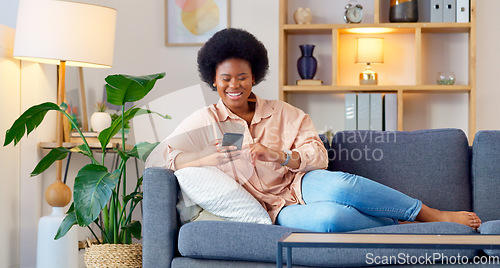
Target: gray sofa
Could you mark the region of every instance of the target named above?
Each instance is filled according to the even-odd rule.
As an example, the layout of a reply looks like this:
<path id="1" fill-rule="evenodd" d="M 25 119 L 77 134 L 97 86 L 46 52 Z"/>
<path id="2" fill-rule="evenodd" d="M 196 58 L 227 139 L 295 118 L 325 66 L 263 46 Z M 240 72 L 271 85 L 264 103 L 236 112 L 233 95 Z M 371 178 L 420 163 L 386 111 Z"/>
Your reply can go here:
<path id="1" fill-rule="evenodd" d="M 456 129 L 436 129 L 407 132 L 353 131 L 337 132 L 331 144 L 324 143 L 329 148 L 330 170 L 339 170 L 364 176 L 394 188 L 419 199 L 429 206 L 444 210 L 473 210 L 483 221 L 480 233 L 464 225 L 446 222 L 405 224 L 360 230 L 352 233 L 456 234 L 470 234 L 475 235 L 500 233 L 500 223 L 495 219 L 500 219 L 500 196 L 498 192 L 500 185 L 500 131 L 478 131 L 471 148 L 463 131 Z M 144 171 L 143 262 L 145 268 L 171 267 L 275 267 L 277 241 L 286 233 L 303 230 L 273 225 L 265 225 L 245 223 L 201 221 L 180 225 L 176 209 L 177 195 L 179 189 L 176 178 L 171 170 L 159 168 L 149 168 Z M 333 267 L 338 266 L 363 266 L 375 264 L 369 256 L 424 256 L 431 255 L 437 251 L 420 249 L 294 248 L 293 253 L 293 266 Z M 452 258 L 459 254 L 472 260 L 474 256 L 486 256 L 485 252 L 476 250 L 438 250 L 440 256 Z M 499 252 L 486 251 L 494 255 Z"/>

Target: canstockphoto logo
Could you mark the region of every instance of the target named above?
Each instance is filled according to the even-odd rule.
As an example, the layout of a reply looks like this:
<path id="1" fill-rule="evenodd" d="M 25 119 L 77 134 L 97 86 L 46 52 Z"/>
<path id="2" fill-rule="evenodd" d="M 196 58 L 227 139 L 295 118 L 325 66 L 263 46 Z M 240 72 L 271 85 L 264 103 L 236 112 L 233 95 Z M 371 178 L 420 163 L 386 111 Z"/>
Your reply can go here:
<path id="1" fill-rule="evenodd" d="M 441 252 L 437 252 L 429 254 L 427 253 L 423 255 L 410 255 L 410 254 L 402 252 L 396 255 L 377 255 L 373 253 L 367 253 L 365 256 L 365 261 L 367 265 L 433 265 L 437 264 L 450 265 L 492 265 L 496 266 L 500 264 L 500 258 L 497 256 L 475 256 L 471 259 L 467 256 L 462 255 L 458 253 L 455 255 L 451 255 Z"/>

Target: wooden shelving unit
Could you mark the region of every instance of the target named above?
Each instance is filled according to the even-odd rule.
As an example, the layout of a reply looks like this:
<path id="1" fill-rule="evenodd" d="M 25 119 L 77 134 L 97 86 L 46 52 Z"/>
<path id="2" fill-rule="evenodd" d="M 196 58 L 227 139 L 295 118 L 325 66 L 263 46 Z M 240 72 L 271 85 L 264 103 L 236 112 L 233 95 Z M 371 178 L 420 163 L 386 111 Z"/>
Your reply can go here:
<path id="1" fill-rule="evenodd" d="M 281 100 L 287 101 L 287 94 L 331 93 L 367 92 L 398 93 L 398 130 L 404 130 L 403 114 L 404 100 L 403 95 L 414 93 L 468 93 L 468 127 L 469 137 L 474 137 L 476 130 L 476 15 L 476 0 L 470 0 L 470 23 L 431 23 L 427 22 L 409 23 L 392 23 L 382 22 L 380 12 L 382 4 L 387 4 L 385 0 L 373 0 L 373 8 L 374 12 L 373 23 L 347 24 L 313 24 L 299 25 L 289 20 L 289 12 L 295 12 L 289 9 L 288 0 L 280 0 L 279 34 L 280 58 L 279 82 L 280 88 L 279 96 Z M 392 85 L 374 86 L 342 85 L 339 78 L 339 59 L 341 36 L 348 34 L 358 34 L 352 32 L 362 30 L 365 28 L 375 28 L 384 29 L 385 34 L 413 34 L 415 50 L 415 72 L 414 76 L 415 84 L 409 85 Z M 448 85 L 424 84 L 423 73 L 423 57 L 424 53 L 422 44 L 423 34 L 453 34 L 456 33 L 464 33 L 468 35 L 468 51 L 463 52 L 468 55 L 468 85 Z M 289 59 L 288 38 L 294 35 L 312 35 L 331 36 L 331 62 L 332 68 L 331 83 L 319 86 L 300 86 L 288 84 L 289 78 L 288 64 L 295 64 L 296 59 Z M 308 5 L 305 0 L 303 5 Z"/>

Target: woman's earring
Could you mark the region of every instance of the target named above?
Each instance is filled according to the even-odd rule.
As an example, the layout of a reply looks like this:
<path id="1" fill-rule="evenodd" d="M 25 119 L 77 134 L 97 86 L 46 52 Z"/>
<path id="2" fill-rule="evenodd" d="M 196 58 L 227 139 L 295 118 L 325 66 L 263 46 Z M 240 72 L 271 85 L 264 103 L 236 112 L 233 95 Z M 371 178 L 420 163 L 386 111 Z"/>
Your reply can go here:
<path id="1" fill-rule="evenodd" d="M 213 87 L 216 88 L 216 84 L 214 83 L 213 82 Z"/>

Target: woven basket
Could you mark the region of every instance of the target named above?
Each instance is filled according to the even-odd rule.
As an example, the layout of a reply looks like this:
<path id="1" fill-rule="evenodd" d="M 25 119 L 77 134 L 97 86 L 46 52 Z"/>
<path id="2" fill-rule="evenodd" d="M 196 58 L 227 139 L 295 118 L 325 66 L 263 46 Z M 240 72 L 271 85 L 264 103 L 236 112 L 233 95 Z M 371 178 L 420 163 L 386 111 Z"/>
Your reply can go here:
<path id="1" fill-rule="evenodd" d="M 87 268 L 108 267 L 142 267 L 142 244 L 98 244 L 96 245 L 90 245 L 86 250 L 84 256 L 84 260 Z"/>

